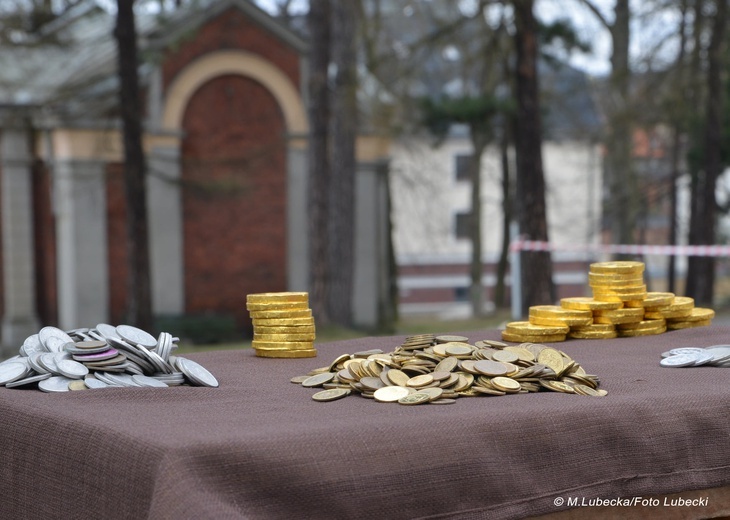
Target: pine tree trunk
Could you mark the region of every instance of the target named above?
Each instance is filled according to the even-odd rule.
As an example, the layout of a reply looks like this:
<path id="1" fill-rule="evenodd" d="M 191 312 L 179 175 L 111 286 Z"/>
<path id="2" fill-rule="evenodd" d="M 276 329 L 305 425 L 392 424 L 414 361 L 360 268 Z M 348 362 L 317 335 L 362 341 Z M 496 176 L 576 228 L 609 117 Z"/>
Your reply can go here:
<path id="1" fill-rule="evenodd" d="M 721 71 L 723 66 L 723 56 L 722 52 L 727 20 L 727 3 L 723 0 L 717 0 L 716 10 L 712 25 L 712 34 L 707 52 L 708 63 L 707 78 L 707 103 L 706 107 L 704 169 L 699 172 L 696 197 L 699 203 L 694 208 L 690 222 L 690 243 L 697 245 L 714 244 L 716 223 L 716 201 L 715 194 L 717 178 L 722 171 L 722 162 L 721 153 L 723 133 L 722 123 L 723 91 Z M 689 257 L 686 295 L 693 297 L 698 304 L 712 305 L 714 293 L 714 272 L 715 262 L 713 257 Z"/>
<path id="2" fill-rule="evenodd" d="M 521 234 L 532 240 L 548 241 L 545 195 L 545 186 L 541 150 L 542 139 L 537 66 L 537 26 L 533 11 L 533 0 L 514 0 L 516 27 L 515 41 L 517 52 L 517 76 L 516 85 L 517 107 L 515 142 L 517 163 L 517 211 Z M 522 261 L 523 313 L 529 306 L 550 303 L 554 300 L 554 291 L 552 281 L 552 260 L 549 252 L 523 252 Z"/>
<path id="3" fill-rule="evenodd" d="M 310 287 L 310 305 L 319 325 L 329 323 L 327 311 L 328 260 L 328 219 L 330 163 L 328 151 L 329 119 L 329 107 L 328 76 L 330 40 L 330 15 L 329 0 L 311 0 L 307 18 L 310 34 L 309 78 L 308 82 L 310 135 L 308 150 L 309 253 Z"/>
<path id="4" fill-rule="evenodd" d="M 127 318 L 131 324 L 148 331 L 152 330 L 151 292 L 145 180 L 146 168 L 144 152 L 142 147 L 141 108 L 138 75 L 137 37 L 133 7 L 135 0 L 118 0 L 118 13 L 114 34 L 117 41 L 120 106 L 123 128 L 125 192 L 126 204 L 128 276 L 127 281 Z"/>
<path id="5" fill-rule="evenodd" d="M 331 146 L 332 160 L 332 171 L 329 190 L 329 260 L 330 278 L 328 315 L 332 322 L 343 327 L 352 327 L 352 310 L 354 263 L 354 219 L 355 199 L 354 195 L 356 164 L 355 146 L 357 130 L 357 56 L 355 39 L 357 32 L 357 11 L 354 2 L 335 1 L 331 4 L 332 12 L 332 57 L 336 72 L 334 80 Z"/>

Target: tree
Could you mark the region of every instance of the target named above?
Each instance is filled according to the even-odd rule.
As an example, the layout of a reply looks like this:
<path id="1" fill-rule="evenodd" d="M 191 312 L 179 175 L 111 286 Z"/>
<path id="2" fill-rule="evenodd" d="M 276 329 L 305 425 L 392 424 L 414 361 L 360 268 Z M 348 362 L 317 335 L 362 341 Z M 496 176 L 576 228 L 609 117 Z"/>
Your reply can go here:
<path id="1" fill-rule="evenodd" d="M 711 34 L 707 52 L 708 67 L 706 77 L 707 93 L 703 137 L 704 143 L 702 169 L 697 171 L 692 194 L 693 203 L 691 207 L 689 242 L 696 245 L 714 244 L 715 238 L 717 203 L 715 195 L 717 177 L 722 173 L 722 152 L 723 130 L 722 122 L 723 96 L 722 72 L 723 66 L 723 47 L 727 23 L 727 1 L 717 0 L 714 4 L 714 15 L 712 19 Z M 714 289 L 714 258 L 691 256 L 689 260 L 686 293 L 695 299 L 696 303 L 712 305 Z"/>
<path id="2" fill-rule="evenodd" d="M 548 237 L 545 196 L 545 184 L 541 152 L 542 136 L 537 65 L 538 49 L 537 26 L 533 10 L 533 0 L 514 0 L 513 4 L 515 12 L 516 81 L 515 90 L 516 95 L 515 146 L 517 161 L 517 184 L 516 188 L 517 216 L 521 234 L 532 240 L 548 241 Z M 552 260 L 549 252 L 524 252 L 522 265 L 523 311 L 533 305 L 543 304 L 554 300 L 554 288 L 552 282 Z"/>
<path id="3" fill-rule="evenodd" d="M 310 304 L 319 324 L 329 323 L 327 293 L 329 266 L 328 244 L 330 161 L 328 150 L 329 136 L 330 105 L 328 83 L 328 72 L 330 60 L 330 0 L 311 0 L 307 19 L 310 36 L 310 45 L 309 76 L 307 88 L 309 96 L 308 112 L 310 127 L 308 154 L 309 178 L 308 182 L 309 218 L 309 258 L 310 280 Z"/>
<path id="4" fill-rule="evenodd" d="M 332 322 L 345 327 L 352 326 L 352 308 L 354 261 L 354 235 L 355 177 L 356 165 L 355 144 L 358 125 L 357 86 L 357 52 L 356 43 L 358 11 L 353 1 L 335 1 L 331 3 L 332 15 L 332 63 L 335 70 L 332 95 L 331 148 L 331 172 L 329 190 L 329 234 L 328 263 L 330 274 L 328 305 L 328 316 Z"/>
<path id="5" fill-rule="evenodd" d="M 125 196 L 127 214 L 126 219 L 128 267 L 127 290 L 127 318 L 131 323 L 145 330 L 152 330 L 152 315 L 145 180 L 146 170 L 145 158 L 142 144 L 141 109 L 138 73 L 137 35 L 134 12 L 134 0 L 117 0 L 118 11 L 114 35 L 117 41 L 118 59 L 119 99 L 123 131 Z"/>
<path id="6" fill-rule="evenodd" d="M 631 13 L 628 0 L 616 0 L 613 12 L 614 16 L 613 21 L 609 20 L 598 7 L 596 3 L 589 0 L 581 0 L 609 32 L 612 44 L 612 49 L 610 58 L 611 70 L 608 84 L 610 93 L 607 97 L 608 125 L 606 144 L 606 162 L 610 193 L 609 203 L 605 210 L 611 222 L 614 242 L 626 244 L 634 243 L 634 226 L 639 210 L 639 190 L 632 159 L 633 117 L 630 88 L 632 73 L 629 60 L 630 26 Z"/>

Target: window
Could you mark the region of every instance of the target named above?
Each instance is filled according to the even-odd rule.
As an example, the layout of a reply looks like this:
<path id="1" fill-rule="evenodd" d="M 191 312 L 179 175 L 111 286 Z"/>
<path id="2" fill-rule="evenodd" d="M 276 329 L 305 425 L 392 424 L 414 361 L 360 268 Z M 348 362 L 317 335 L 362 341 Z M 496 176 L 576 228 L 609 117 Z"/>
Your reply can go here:
<path id="1" fill-rule="evenodd" d="M 454 290 L 454 300 L 458 302 L 464 302 L 469 301 L 469 287 L 455 287 Z"/>
<path id="2" fill-rule="evenodd" d="M 460 154 L 455 156 L 455 177 L 456 181 L 470 181 L 470 171 L 471 155 L 466 155 Z"/>
<path id="3" fill-rule="evenodd" d="M 457 239 L 466 239 L 470 238 L 471 218 L 471 212 L 466 213 L 455 213 L 455 235 Z"/>

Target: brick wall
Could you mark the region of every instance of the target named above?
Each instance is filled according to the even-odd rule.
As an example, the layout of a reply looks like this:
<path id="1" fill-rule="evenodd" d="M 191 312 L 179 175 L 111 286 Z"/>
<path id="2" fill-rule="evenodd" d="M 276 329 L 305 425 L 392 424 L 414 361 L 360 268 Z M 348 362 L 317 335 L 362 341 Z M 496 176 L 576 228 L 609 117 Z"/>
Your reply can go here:
<path id="1" fill-rule="evenodd" d="M 234 315 L 239 326 L 247 328 L 249 324 L 245 307 L 246 293 L 286 290 L 286 165 L 285 128 L 282 114 L 275 100 L 268 90 L 253 80 L 239 76 L 228 75 L 215 78 L 202 86 L 193 96 L 186 110 L 183 121 L 184 137 L 182 151 L 185 289 L 186 311 L 193 314 L 213 313 Z"/>
<path id="2" fill-rule="evenodd" d="M 248 20 L 245 15 L 236 9 L 232 8 L 225 11 L 195 31 L 185 36 L 175 47 L 170 49 L 164 58 L 163 71 L 163 88 L 167 88 L 176 75 L 191 62 L 207 53 L 221 50 L 240 49 L 259 55 L 263 58 L 270 61 L 287 75 L 295 85 L 299 85 L 299 56 L 297 52 L 274 35 Z"/>

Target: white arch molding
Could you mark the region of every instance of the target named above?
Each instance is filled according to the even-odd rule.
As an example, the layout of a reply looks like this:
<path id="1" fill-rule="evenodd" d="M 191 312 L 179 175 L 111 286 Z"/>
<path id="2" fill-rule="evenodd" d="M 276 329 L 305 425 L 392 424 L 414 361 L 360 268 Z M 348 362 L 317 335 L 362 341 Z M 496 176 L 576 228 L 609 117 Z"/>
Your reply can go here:
<path id="1" fill-rule="evenodd" d="M 184 113 L 190 99 L 201 86 L 213 78 L 227 74 L 235 74 L 251 78 L 264 86 L 275 98 L 282 111 L 288 133 L 296 135 L 307 135 L 308 125 L 304 105 L 298 91 L 289 78 L 277 67 L 270 62 L 255 54 L 240 50 L 223 50 L 206 54 L 190 63 L 174 79 L 167 92 L 162 121 L 163 129 L 177 131 L 181 130 Z"/>

